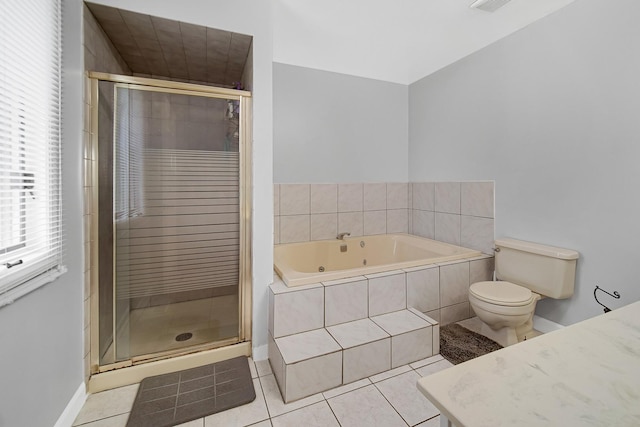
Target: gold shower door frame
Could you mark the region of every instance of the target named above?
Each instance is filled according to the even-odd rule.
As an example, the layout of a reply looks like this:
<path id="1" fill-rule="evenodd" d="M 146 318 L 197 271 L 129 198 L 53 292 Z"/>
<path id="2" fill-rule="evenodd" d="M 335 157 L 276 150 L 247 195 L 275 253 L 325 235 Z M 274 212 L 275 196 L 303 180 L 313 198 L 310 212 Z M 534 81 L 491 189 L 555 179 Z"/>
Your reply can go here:
<path id="1" fill-rule="evenodd" d="M 91 108 L 90 121 L 92 158 L 98 162 L 98 129 L 99 81 L 109 81 L 119 86 L 133 89 L 185 95 L 192 95 L 238 101 L 240 106 L 239 141 L 239 181 L 240 250 L 239 259 L 239 324 L 238 337 L 230 339 L 151 354 L 134 357 L 128 360 L 108 364 L 100 365 L 99 344 L 99 259 L 98 214 L 93 214 L 89 239 L 91 245 L 90 252 L 90 374 L 89 387 L 92 392 L 133 382 L 142 375 L 157 374 L 171 371 L 172 364 L 182 369 L 208 361 L 212 362 L 239 355 L 251 355 L 252 299 L 251 244 L 251 166 L 252 141 L 251 130 L 251 92 L 245 91 L 194 84 L 94 72 L 89 72 L 91 95 Z M 98 213 L 98 167 L 93 167 L 90 176 L 91 183 L 85 184 L 90 186 L 92 198 L 92 212 Z M 126 377 L 112 375 L 117 369 L 128 367 Z M 139 374 L 131 372 L 140 365 Z M 175 363 L 166 363 L 173 358 Z"/>

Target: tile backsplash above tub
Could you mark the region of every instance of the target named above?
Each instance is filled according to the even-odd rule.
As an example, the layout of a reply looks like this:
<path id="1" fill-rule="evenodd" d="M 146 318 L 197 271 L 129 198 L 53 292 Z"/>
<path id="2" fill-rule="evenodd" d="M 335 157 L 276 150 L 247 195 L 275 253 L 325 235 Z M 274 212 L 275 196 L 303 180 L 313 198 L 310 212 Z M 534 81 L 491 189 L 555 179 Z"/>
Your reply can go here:
<path id="1" fill-rule="evenodd" d="M 416 182 L 412 183 L 351 183 L 329 184 L 274 184 L 274 244 L 333 239 L 341 232 L 349 232 L 353 236 L 393 233 L 409 233 L 479 250 L 493 255 L 494 225 L 494 182 Z"/>

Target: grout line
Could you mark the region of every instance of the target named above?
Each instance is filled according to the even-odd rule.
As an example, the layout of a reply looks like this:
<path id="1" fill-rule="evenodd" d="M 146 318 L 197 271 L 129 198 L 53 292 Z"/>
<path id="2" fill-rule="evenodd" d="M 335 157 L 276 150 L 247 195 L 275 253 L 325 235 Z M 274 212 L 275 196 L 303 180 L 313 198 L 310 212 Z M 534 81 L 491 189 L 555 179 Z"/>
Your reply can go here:
<path id="1" fill-rule="evenodd" d="M 93 420 L 80 424 L 72 424 L 72 427 L 79 427 L 86 426 L 90 424 L 95 423 L 99 421 L 105 420 L 113 418 L 118 417 L 125 414 L 130 414 L 130 410 L 129 412 L 125 412 L 113 415 L 108 416 L 106 417 Z"/>
<path id="2" fill-rule="evenodd" d="M 376 389 L 389 404 L 391 407 L 400 417 L 405 423 L 406 425 L 410 425 L 409 424 L 405 418 L 400 413 L 387 398 L 381 390 L 377 387 L 376 383 L 373 384 Z"/>
<path id="3" fill-rule="evenodd" d="M 338 423 L 341 427 L 342 427 L 342 423 L 341 425 L 340 421 L 334 411 L 327 399 L 325 399 L 325 401 L 327 404 L 331 412 Z"/>

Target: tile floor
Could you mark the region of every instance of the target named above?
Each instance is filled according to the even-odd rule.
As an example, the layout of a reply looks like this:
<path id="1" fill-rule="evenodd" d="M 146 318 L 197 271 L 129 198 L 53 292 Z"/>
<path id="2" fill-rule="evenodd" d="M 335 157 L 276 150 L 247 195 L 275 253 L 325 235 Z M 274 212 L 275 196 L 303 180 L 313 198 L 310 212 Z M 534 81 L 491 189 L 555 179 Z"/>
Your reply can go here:
<path id="1" fill-rule="evenodd" d="M 287 404 L 283 402 L 268 361 L 251 362 L 252 375 L 257 397 L 252 403 L 186 423 L 182 427 L 246 426 L 259 427 L 295 427 L 299 426 L 338 427 L 381 426 L 386 427 L 405 426 L 439 427 L 439 411 L 416 389 L 416 383 L 419 378 L 453 366 L 437 354 L 432 357 L 407 365 L 343 386 Z M 73 425 L 85 427 L 125 427 L 138 388 L 137 384 L 90 395 Z"/>

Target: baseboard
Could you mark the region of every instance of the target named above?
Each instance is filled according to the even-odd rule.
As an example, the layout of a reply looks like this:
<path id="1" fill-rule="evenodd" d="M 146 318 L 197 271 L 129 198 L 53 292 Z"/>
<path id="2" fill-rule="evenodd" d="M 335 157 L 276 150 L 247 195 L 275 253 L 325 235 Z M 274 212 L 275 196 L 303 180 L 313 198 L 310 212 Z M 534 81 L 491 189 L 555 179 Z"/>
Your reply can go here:
<path id="1" fill-rule="evenodd" d="M 259 361 L 268 359 L 268 347 L 266 344 L 258 347 L 254 347 L 252 350 L 252 357 L 254 361 Z"/>
<path id="2" fill-rule="evenodd" d="M 539 331 L 543 333 L 547 333 L 564 328 L 565 326 L 562 325 L 541 317 L 534 315 L 533 320 L 533 325 L 534 329 Z"/>
<path id="3" fill-rule="evenodd" d="M 70 427 L 73 423 L 83 406 L 86 400 L 87 396 L 84 382 L 82 382 L 74 394 L 55 424 L 54 427 Z"/>

